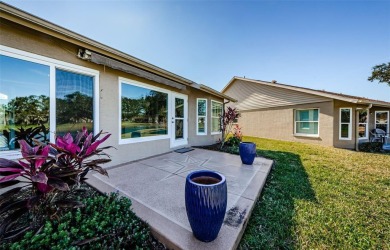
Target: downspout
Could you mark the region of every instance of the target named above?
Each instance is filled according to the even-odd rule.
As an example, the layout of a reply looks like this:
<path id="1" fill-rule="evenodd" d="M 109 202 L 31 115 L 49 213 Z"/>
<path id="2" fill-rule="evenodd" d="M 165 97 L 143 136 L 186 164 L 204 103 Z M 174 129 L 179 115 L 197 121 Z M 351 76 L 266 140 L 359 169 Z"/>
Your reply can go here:
<path id="1" fill-rule="evenodd" d="M 356 109 L 355 124 L 355 150 L 358 151 L 359 151 L 359 112 L 360 108 L 358 108 Z M 371 103 L 365 108 L 363 108 L 363 110 L 367 110 L 367 119 L 369 116 L 369 110 L 372 108 L 373 104 Z M 369 129 L 369 123 L 367 123 L 367 125 L 366 129 Z"/>

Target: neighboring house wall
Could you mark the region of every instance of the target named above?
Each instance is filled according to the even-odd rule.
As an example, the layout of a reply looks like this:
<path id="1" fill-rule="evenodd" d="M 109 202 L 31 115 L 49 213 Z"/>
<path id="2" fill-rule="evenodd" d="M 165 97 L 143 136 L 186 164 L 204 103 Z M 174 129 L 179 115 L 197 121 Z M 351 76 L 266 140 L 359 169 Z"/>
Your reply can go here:
<path id="1" fill-rule="evenodd" d="M 334 126 L 333 124 L 334 130 L 334 134 L 333 138 L 334 142 L 334 146 L 340 148 L 354 149 L 356 146 L 356 118 L 357 120 L 356 113 L 356 108 L 360 106 L 357 105 L 352 103 L 335 100 L 334 103 Z M 342 108 L 351 108 L 352 112 L 351 113 L 352 120 L 351 127 L 351 138 L 349 139 L 340 139 L 340 109 Z"/>
<path id="2" fill-rule="evenodd" d="M 319 103 L 295 105 L 291 106 L 257 110 L 251 111 L 241 111 L 241 116 L 238 121 L 238 124 L 242 127 L 242 131 L 245 136 L 252 136 L 257 137 L 300 142 L 320 144 L 321 145 L 333 146 L 333 102 L 331 101 Z M 300 136 L 294 135 L 294 109 L 311 109 L 316 108 L 320 109 L 319 118 L 319 137 L 314 137 Z"/>
<path id="3" fill-rule="evenodd" d="M 242 111 L 261 109 L 265 108 L 280 107 L 303 104 L 329 101 L 329 98 L 322 97 L 291 90 L 279 88 L 277 87 L 267 86 L 252 82 L 239 80 L 235 80 L 224 92 L 225 94 L 234 98 L 239 101 L 235 104 L 228 104 Z M 276 86 L 278 83 L 275 83 Z"/>
<path id="4" fill-rule="evenodd" d="M 271 86 L 267 86 L 252 82 L 236 80 L 223 92 L 239 101 L 236 103 L 229 103 L 228 105 L 235 107 L 240 111 L 241 115 L 238 122 L 242 129 L 244 135 L 251 136 L 291 141 L 305 142 L 333 146 L 333 100 L 328 98 L 313 95 L 300 92 Z M 319 108 L 319 137 L 299 136 L 294 134 L 294 109 L 312 109 Z"/>
<path id="5" fill-rule="evenodd" d="M 390 119 L 390 108 L 387 108 L 375 106 L 370 109 L 369 118 L 369 120 L 370 130 L 375 128 L 376 127 L 375 124 L 375 111 L 388 111 L 389 113 L 389 118 L 387 119 Z M 387 126 L 390 127 L 390 124 Z"/>
<path id="6" fill-rule="evenodd" d="M 99 71 L 99 128 L 113 135 L 104 144 L 116 147 L 107 152 L 112 156 L 112 162 L 106 166 L 114 165 L 167 152 L 171 150 L 170 143 L 170 139 L 153 140 L 153 141 L 125 144 L 119 144 L 120 135 L 119 126 L 119 88 L 118 77 L 121 77 L 182 94 L 188 95 L 188 145 L 203 145 L 215 143 L 220 137 L 220 135 L 211 135 L 210 130 L 211 99 L 221 102 L 224 101 L 220 98 L 206 93 L 194 88 L 190 87 L 183 91 L 129 74 L 123 72 L 82 60 L 76 57 L 79 46 L 57 39 L 43 33 L 19 25 L 6 20 L 0 19 L 0 27 L 1 33 L 0 40 L 0 44 L 9 47 L 58 60 L 92 69 Z M 203 98 L 207 99 L 207 135 L 201 136 L 196 134 L 196 124 L 197 98 Z M 171 122 L 168 116 L 168 124 Z"/>
<path id="7" fill-rule="evenodd" d="M 334 146 L 339 148 L 356 149 L 356 141 L 361 142 L 365 142 L 369 141 L 370 137 L 370 133 L 368 132 L 368 138 L 364 139 L 356 140 L 356 130 L 358 126 L 357 122 L 359 118 L 356 112 L 359 110 L 364 110 L 368 108 L 368 105 L 362 105 L 336 100 L 334 102 L 334 112 L 335 116 L 334 121 Z M 351 139 L 340 139 L 340 109 L 344 108 L 351 108 L 352 112 Z M 374 106 L 369 109 L 368 124 L 368 131 L 372 131 L 375 127 L 375 111 L 390 111 L 389 108 Z"/>
<path id="8" fill-rule="evenodd" d="M 223 90 L 223 93 L 237 99 L 237 103 L 229 105 L 238 109 L 242 115 L 238 122 L 242 129 L 244 135 L 283 140 L 305 142 L 350 149 L 356 149 L 356 143 L 369 141 L 369 131 L 366 138 L 360 138 L 358 134 L 359 132 L 359 115 L 358 111 L 362 111 L 368 108 L 370 104 L 357 104 L 359 98 L 345 95 L 319 92 L 318 96 L 315 90 L 306 89 L 292 86 L 259 81 L 248 79 L 233 78 L 232 82 Z M 305 134 L 305 136 L 295 134 L 294 119 L 295 111 L 301 109 L 319 109 L 319 117 L 318 136 L 307 136 L 308 131 L 312 131 L 303 118 L 301 125 L 306 127 L 302 127 L 300 132 Z M 375 111 L 389 111 L 389 107 L 383 108 L 375 105 L 379 105 L 381 101 L 373 101 L 374 105 L 369 111 L 368 120 L 367 124 L 362 122 L 361 126 L 368 125 L 367 129 L 370 131 L 375 128 Z M 342 108 L 344 115 L 348 113 L 346 121 L 341 122 L 340 113 Z M 303 111 L 300 115 L 310 116 L 309 111 Z M 305 91 L 310 91 L 314 92 L 313 94 L 305 93 Z M 345 98 L 342 102 L 336 97 Z M 341 137 L 341 127 L 343 132 Z M 333 99 L 332 95 L 337 96 Z M 323 93 L 326 97 L 322 96 Z"/>

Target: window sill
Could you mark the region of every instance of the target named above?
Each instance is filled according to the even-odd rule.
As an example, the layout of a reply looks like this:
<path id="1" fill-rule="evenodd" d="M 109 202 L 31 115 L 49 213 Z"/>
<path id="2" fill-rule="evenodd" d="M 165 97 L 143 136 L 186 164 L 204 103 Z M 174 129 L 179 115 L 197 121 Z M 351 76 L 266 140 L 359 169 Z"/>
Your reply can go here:
<path id="1" fill-rule="evenodd" d="M 162 136 L 144 137 L 132 138 L 124 139 L 120 139 L 119 141 L 119 145 L 130 144 L 146 142 L 151 141 L 161 140 L 165 139 L 169 139 L 170 138 L 169 135 L 164 135 Z"/>
<path id="2" fill-rule="evenodd" d="M 14 160 L 22 158 L 22 155 L 20 151 L 18 150 L 12 150 L 8 151 L 0 151 L 0 158 L 8 159 L 9 160 Z"/>
<path id="3" fill-rule="evenodd" d="M 320 136 L 319 135 L 315 135 L 303 134 L 294 134 L 295 137 L 301 137 L 316 138 L 320 138 Z"/>
<path id="4" fill-rule="evenodd" d="M 221 135 L 223 133 L 221 132 L 211 132 L 211 135 Z"/>

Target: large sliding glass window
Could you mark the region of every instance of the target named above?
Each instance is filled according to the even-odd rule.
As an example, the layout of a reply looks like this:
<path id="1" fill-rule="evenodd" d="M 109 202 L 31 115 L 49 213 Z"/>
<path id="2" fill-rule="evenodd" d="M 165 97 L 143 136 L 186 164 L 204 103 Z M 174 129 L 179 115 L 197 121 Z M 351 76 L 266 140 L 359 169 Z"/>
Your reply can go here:
<path id="1" fill-rule="evenodd" d="M 50 80 L 50 67 L 48 66 L 10 57 L 4 55 L 0 55 L 0 151 L 10 150 L 19 148 L 18 137 L 21 133 L 20 128 L 28 129 L 42 124 L 49 127 L 49 102 Z"/>
<path id="2" fill-rule="evenodd" d="M 318 136 L 319 134 L 319 109 L 307 109 L 305 110 L 295 110 L 295 135 L 310 136 Z"/>
<path id="3" fill-rule="evenodd" d="M 222 103 L 214 101 L 211 101 L 211 110 L 212 108 L 211 117 L 211 132 L 212 134 L 216 134 L 221 133 L 221 123 L 220 125 L 222 114 L 223 116 L 223 107 Z"/>
<path id="4" fill-rule="evenodd" d="M 381 129 L 385 131 L 387 133 L 389 133 L 389 111 L 375 111 L 375 128 L 377 129 Z"/>
<path id="5" fill-rule="evenodd" d="M 203 99 L 199 98 L 197 100 L 197 135 L 207 135 L 207 99 Z"/>
<path id="6" fill-rule="evenodd" d="M 340 121 L 339 130 L 339 139 L 342 140 L 351 140 L 352 136 L 352 109 L 350 108 L 340 108 L 340 113 L 339 117 Z"/>
<path id="7" fill-rule="evenodd" d="M 359 125 L 358 129 L 359 139 L 368 139 L 368 111 L 366 110 L 359 110 Z"/>
<path id="8" fill-rule="evenodd" d="M 161 138 L 161 136 L 168 135 L 168 93 L 136 83 L 122 81 L 120 82 L 121 100 L 121 118 L 121 139 L 130 139 L 130 143 L 132 138 L 157 137 Z M 181 111 L 176 108 L 176 114 Z"/>
<path id="9" fill-rule="evenodd" d="M 89 131 L 93 132 L 93 102 L 94 78 L 91 76 L 84 75 L 59 69 L 56 69 L 56 132 L 58 136 L 70 132 L 75 135 L 84 125 Z"/>
<path id="10" fill-rule="evenodd" d="M 54 141 L 55 134 L 63 134 L 67 132 L 75 133 L 85 126 L 91 131 L 96 130 L 98 124 L 92 124 L 98 113 L 97 109 L 98 105 L 94 103 L 96 78 L 98 80 L 98 71 L 93 70 L 15 49 L 1 46 L 0 55 L 0 151 L 7 151 L 19 148 L 18 141 L 32 128 L 43 125 L 48 132 L 42 132 L 34 137 L 37 139 Z"/>

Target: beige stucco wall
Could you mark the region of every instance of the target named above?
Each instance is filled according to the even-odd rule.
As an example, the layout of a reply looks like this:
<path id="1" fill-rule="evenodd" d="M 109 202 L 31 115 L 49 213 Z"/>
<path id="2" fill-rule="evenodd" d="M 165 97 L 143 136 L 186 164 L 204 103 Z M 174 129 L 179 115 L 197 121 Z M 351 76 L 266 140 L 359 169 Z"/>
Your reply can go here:
<path id="1" fill-rule="evenodd" d="M 358 114 L 356 113 L 358 109 L 364 109 L 368 108 L 368 105 L 355 104 L 336 100 L 334 102 L 334 112 L 335 116 L 334 123 L 334 146 L 339 148 L 356 149 L 356 136 L 357 128 Z M 352 108 L 352 138 L 349 140 L 339 140 L 340 120 L 340 108 Z M 390 109 L 376 106 L 370 107 L 369 113 L 368 130 L 370 131 L 375 128 L 375 111 L 390 111 Z M 364 142 L 368 141 L 368 139 L 364 139 L 357 142 Z"/>
<path id="2" fill-rule="evenodd" d="M 369 118 L 369 126 L 370 130 L 375 128 L 375 111 L 389 111 L 389 117 L 390 115 L 390 108 L 384 108 L 382 107 L 374 106 L 370 109 Z"/>
<path id="3" fill-rule="evenodd" d="M 105 144 L 114 146 L 116 149 L 109 150 L 109 153 L 112 157 L 112 162 L 105 166 L 110 166 L 171 151 L 169 139 L 157 140 L 146 142 L 119 145 L 119 88 L 118 77 L 122 77 L 188 95 L 188 139 L 189 145 L 205 145 L 215 143 L 220 136 L 210 134 L 210 111 L 211 99 L 223 102 L 221 99 L 193 88 L 189 87 L 183 91 L 141 78 L 122 72 L 81 60 L 76 57 L 79 47 L 72 44 L 10 22 L 6 20 L 0 19 L 0 44 L 6 46 L 69 63 L 85 67 L 99 71 L 99 85 L 100 89 L 99 110 L 99 128 L 112 134 Z M 208 99 L 208 136 L 196 136 L 196 98 L 204 98 Z"/>
<path id="4" fill-rule="evenodd" d="M 334 115 L 335 113 L 334 122 L 334 146 L 340 148 L 355 149 L 356 145 L 356 119 L 358 119 L 356 116 L 356 108 L 360 107 L 361 106 L 355 104 L 341 101 L 335 99 L 334 104 Z M 346 140 L 340 140 L 340 108 L 352 108 L 352 136 L 350 140 L 344 139 Z"/>
<path id="5" fill-rule="evenodd" d="M 328 101 L 319 103 L 295 105 L 291 106 L 257 110 L 253 111 L 241 111 L 241 116 L 238 121 L 238 123 L 242 128 L 243 134 L 247 136 L 251 136 L 289 141 L 293 141 L 333 146 L 333 101 Z M 305 109 L 308 108 L 320 108 L 319 123 L 319 137 L 294 136 L 294 109 Z"/>

